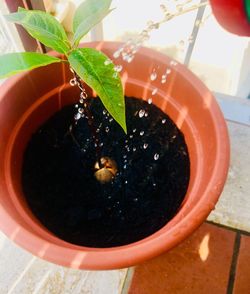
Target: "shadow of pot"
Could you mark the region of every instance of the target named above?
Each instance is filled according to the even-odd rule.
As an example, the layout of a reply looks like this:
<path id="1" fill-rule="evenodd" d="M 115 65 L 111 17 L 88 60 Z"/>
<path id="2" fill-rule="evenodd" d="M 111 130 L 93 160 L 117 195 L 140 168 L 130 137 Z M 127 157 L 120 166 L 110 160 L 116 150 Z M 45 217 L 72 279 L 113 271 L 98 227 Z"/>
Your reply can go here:
<path id="1" fill-rule="evenodd" d="M 174 247 L 191 234 L 203 222 L 214 207 L 224 186 L 227 174 L 229 162 L 229 143 L 228 134 L 225 122 L 217 103 L 209 90 L 186 68 L 182 65 L 173 63 L 166 55 L 142 47 L 131 64 L 118 60 L 123 66 L 122 78 L 126 95 L 147 100 L 153 89 L 157 87 L 158 91 L 154 98 L 154 103 L 172 119 L 183 133 L 188 147 L 191 164 L 191 170 L 190 181 L 187 193 L 177 215 L 161 229 L 147 238 L 128 245 L 112 248 L 91 248 L 73 245 L 58 238 L 43 227 L 31 212 L 25 200 L 21 185 L 21 171 L 23 152 L 28 141 L 34 131 L 53 114 L 63 106 L 77 101 L 79 94 L 76 87 L 70 87 L 69 81 L 72 76 L 66 64 L 54 64 L 13 77 L 2 85 L 0 97 L 0 140 L 0 229 L 12 240 L 20 246 L 37 256 L 54 263 L 74 268 L 89 269 L 113 269 L 131 266 L 156 256 Z M 103 50 L 111 59 L 113 52 L 122 44 L 109 42 L 87 43 L 83 46 L 94 47 Z M 150 75 L 155 67 L 160 77 L 169 68 L 171 72 L 166 83 L 162 84 L 159 78 L 154 81 L 150 81 Z"/>

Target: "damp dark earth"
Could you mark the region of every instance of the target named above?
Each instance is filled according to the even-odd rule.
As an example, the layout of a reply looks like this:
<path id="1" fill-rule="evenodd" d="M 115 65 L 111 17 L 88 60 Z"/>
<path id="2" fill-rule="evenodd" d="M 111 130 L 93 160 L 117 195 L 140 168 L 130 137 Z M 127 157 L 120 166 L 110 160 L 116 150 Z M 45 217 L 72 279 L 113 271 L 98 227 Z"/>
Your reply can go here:
<path id="1" fill-rule="evenodd" d="M 167 115 L 151 103 L 146 102 L 139 99 L 126 97 L 126 111 L 128 134 L 126 135 L 118 124 L 107 113 L 98 98 L 90 98 L 90 109 L 94 117 L 94 123 L 97 129 L 101 156 L 108 157 L 116 162 L 118 172 L 111 182 L 103 184 L 96 180 L 94 168 L 97 160 L 94 143 L 86 118 L 80 118 L 70 134 L 69 126 L 75 113 L 74 105 L 65 107 L 53 116 L 33 134 L 25 151 L 22 170 L 22 182 L 23 190 L 29 206 L 33 213 L 45 227 L 61 239 L 74 244 L 90 247 L 111 247 L 125 245 L 142 239 L 161 229 L 178 211 L 183 200 L 188 186 L 190 174 L 190 165 L 187 147 L 183 135 Z"/>

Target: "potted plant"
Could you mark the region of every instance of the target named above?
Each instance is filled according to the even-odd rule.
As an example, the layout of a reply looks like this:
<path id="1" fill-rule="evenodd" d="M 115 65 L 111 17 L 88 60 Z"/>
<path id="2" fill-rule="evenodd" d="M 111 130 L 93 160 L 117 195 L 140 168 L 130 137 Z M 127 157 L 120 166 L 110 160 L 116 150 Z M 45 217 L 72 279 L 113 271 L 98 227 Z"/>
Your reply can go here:
<path id="1" fill-rule="evenodd" d="M 140 49 L 131 63 L 119 59 L 119 67 L 115 67 L 110 60 L 121 44 L 112 42 L 86 43 L 83 48 L 76 48 L 81 37 L 110 11 L 110 1 L 103 1 L 103 7 L 96 1 L 86 1 L 78 9 L 74 18 L 75 34 L 73 48 L 66 39 L 63 30 L 55 20 L 41 12 L 21 10 L 7 18 L 24 26 L 31 35 L 59 52 L 46 55 L 35 53 L 23 53 L 21 62 L 15 55 L 1 57 L 0 75 L 5 76 L 28 69 L 37 68 L 9 79 L 2 87 L 0 97 L 1 142 L 0 149 L 0 220 L 0 229 L 12 240 L 35 255 L 55 263 L 75 268 L 94 269 L 109 269 L 127 267 L 153 257 L 175 246 L 193 232 L 204 220 L 214 207 L 223 187 L 227 174 L 229 159 L 229 148 L 227 128 L 218 106 L 209 90 L 187 69 L 164 55 L 145 48 Z M 122 77 L 126 99 L 126 110 L 127 124 L 125 118 L 125 103 L 118 71 L 123 68 Z M 90 87 L 99 95 L 106 109 L 101 105 Z M 78 102 L 77 109 L 70 105 Z M 91 87 L 83 84 L 82 79 Z"/>

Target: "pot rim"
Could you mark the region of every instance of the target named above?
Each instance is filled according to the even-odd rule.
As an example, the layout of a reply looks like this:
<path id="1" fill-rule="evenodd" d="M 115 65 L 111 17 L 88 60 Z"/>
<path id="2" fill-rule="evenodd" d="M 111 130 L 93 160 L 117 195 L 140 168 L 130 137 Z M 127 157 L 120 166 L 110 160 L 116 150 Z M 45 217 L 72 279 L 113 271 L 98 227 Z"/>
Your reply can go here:
<path id="1" fill-rule="evenodd" d="M 14 219 L 10 217 L 5 209 L 0 205 L 0 217 L 1 221 L 0 226 L 1 230 L 15 242 L 23 248 L 42 258 L 46 257 L 46 259 L 54 263 L 74 268 L 97 269 L 111 269 L 131 266 L 153 257 L 177 245 L 195 230 L 203 222 L 215 205 L 222 191 L 227 175 L 229 163 L 229 139 L 226 124 L 222 114 L 216 102 L 211 104 L 210 110 L 212 119 L 215 127 L 215 134 L 217 142 L 217 150 L 215 164 L 213 168 L 213 173 L 208 185 L 202 196 L 190 212 L 186 215 L 166 232 L 159 234 L 171 221 L 158 231 L 148 237 L 136 242 L 126 245 L 116 247 L 104 248 L 92 248 L 73 245 L 62 240 L 56 237 L 52 237 L 56 240 L 60 240 L 63 246 L 50 242 L 38 236 L 36 232 L 20 226 Z M 183 65 L 178 64 L 176 71 L 185 76 L 188 81 L 196 87 L 196 89 L 201 95 L 209 91 L 196 76 Z M 150 58 L 154 53 L 154 58 L 159 61 L 166 59 L 166 55 L 147 48 L 141 48 L 137 54 L 140 54 Z M 28 73 L 23 73 L 5 82 L 2 93 L 7 93 L 14 85 Z M 83 45 L 98 47 L 106 46 L 113 49 L 121 46 L 121 43 L 115 42 L 91 42 Z M 34 250 L 34 248 L 39 248 L 39 250 Z"/>

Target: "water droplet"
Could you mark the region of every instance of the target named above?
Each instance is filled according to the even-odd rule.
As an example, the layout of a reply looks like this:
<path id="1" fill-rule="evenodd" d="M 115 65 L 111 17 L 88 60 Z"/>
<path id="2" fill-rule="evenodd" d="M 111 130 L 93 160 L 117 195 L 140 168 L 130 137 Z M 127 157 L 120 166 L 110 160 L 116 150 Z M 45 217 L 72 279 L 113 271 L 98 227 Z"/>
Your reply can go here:
<path id="1" fill-rule="evenodd" d="M 127 155 L 123 155 L 123 158 L 126 159 L 127 157 Z"/>
<path id="2" fill-rule="evenodd" d="M 133 152 L 137 151 L 136 150 L 136 147 L 133 147 Z"/>
<path id="3" fill-rule="evenodd" d="M 166 72 L 167 75 L 171 73 L 171 69 L 167 69 Z"/>
<path id="4" fill-rule="evenodd" d="M 178 63 L 176 61 L 172 60 L 170 62 L 171 67 L 172 66 L 176 66 Z"/>
<path id="5" fill-rule="evenodd" d="M 148 112 L 145 112 L 145 117 L 148 117 Z"/>
<path id="6" fill-rule="evenodd" d="M 98 127 L 96 130 L 96 133 L 99 133 L 100 131 L 100 129 Z"/>
<path id="7" fill-rule="evenodd" d="M 83 104 L 84 102 L 84 101 L 81 97 L 79 100 L 80 104 Z"/>
<path id="8" fill-rule="evenodd" d="M 78 108 L 78 112 L 81 114 L 82 114 L 84 110 L 82 109 L 84 108 Z"/>
<path id="9" fill-rule="evenodd" d="M 152 98 L 149 98 L 148 100 L 148 104 L 152 104 Z"/>
<path id="10" fill-rule="evenodd" d="M 98 145 L 101 147 L 105 144 L 102 142 Z"/>
<path id="11" fill-rule="evenodd" d="M 137 132 L 136 131 L 136 129 L 133 129 L 133 133 Z"/>
<path id="12" fill-rule="evenodd" d="M 107 110 L 103 110 L 103 115 L 106 115 L 107 114 Z"/>
<path id="13" fill-rule="evenodd" d="M 161 123 L 162 121 L 162 124 L 164 124 L 166 123 L 166 119 L 162 119 Z"/>
<path id="14" fill-rule="evenodd" d="M 113 62 L 109 59 L 106 59 L 104 63 L 106 65 L 108 65 L 112 63 Z"/>
<path id="15" fill-rule="evenodd" d="M 147 149 L 148 145 L 149 144 L 145 143 L 144 142 L 143 149 Z"/>
<path id="16" fill-rule="evenodd" d="M 166 83 L 167 79 L 167 76 L 166 75 L 162 75 L 161 82 L 162 84 Z"/>
<path id="17" fill-rule="evenodd" d="M 134 198 L 133 201 L 136 202 L 138 201 L 138 198 Z"/>
<path id="18" fill-rule="evenodd" d="M 156 88 L 152 91 L 152 95 L 154 95 L 158 92 L 158 88 Z"/>
<path id="19" fill-rule="evenodd" d="M 94 145 L 96 148 L 98 146 L 96 142 Z"/>
<path id="20" fill-rule="evenodd" d="M 154 188 L 156 185 L 156 183 L 153 183 Z"/>
<path id="21" fill-rule="evenodd" d="M 75 106 L 75 108 L 78 108 L 79 107 L 77 103 Z"/>
<path id="22" fill-rule="evenodd" d="M 87 97 L 87 95 L 83 92 L 80 93 L 80 98 L 82 99 L 86 99 Z"/>
<path id="23" fill-rule="evenodd" d="M 81 114 L 79 113 L 78 113 L 74 116 L 75 120 L 79 120 L 81 118 Z"/>
<path id="24" fill-rule="evenodd" d="M 145 114 L 145 110 L 141 109 L 139 112 L 139 117 L 142 118 Z"/>
<path id="25" fill-rule="evenodd" d="M 125 180 L 125 184 L 128 184 L 128 182 L 129 181 Z"/>
<path id="26" fill-rule="evenodd" d="M 154 155 L 154 160 L 158 160 L 159 159 L 159 155 L 160 154 L 156 153 Z"/>
<path id="27" fill-rule="evenodd" d="M 113 120 L 113 118 L 110 118 L 109 120 L 110 124 Z"/>
<path id="28" fill-rule="evenodd" d="M 114 68 L 115 71 L 117 72 L 121 72 L 123 68 L 122 65 L 116 65 Z"/>
<path id="29" fill-rule="evenodd" d="M 130 135 L 129 138 L 132 139 L 133 137 L 133 135 Z"/>
<path id="30" fill-rule="evenodd" d="M 123 169 L 126 169 L 127 167 L 126 163 L 123 167 Z"/>
<path id="31" fill-rule="evenodd" d="M 129 55 L 127 59 L 127 62 L 130 63 L 133 61 L 134 57 L 134 55 Z M 134 54 L 138 51 L 135 50 L 133 50 L 132 53 Z"/>
<path id="32" fill-rule="evenodd" d="M 151 73 L 150 77 L 151 81 L 152 81 L 156 80 L 157 76 L 157 74 L 155 70 Z"/>
<path id="33" fill-rule="evenodd" d="M 118 58 L 119 58 L 121 53 L 123 52 L 123 48 L 122 47 L 118 49 L 118 50 L 114 52 L 113 57 L 117 59 Z"/>
<path id="34" fill-rule="evenodd" d="M 105 129 L 105 133 L 106 131 L 108 134 L 109 130 L 109 127 L 106 127 Z"/>
<path id="35" fill-rule="evenodd" d="M 70 84 L 71 86 L 75 86 L 77 83 L 76 79 L 74 78 L 70 80 Z"/>
<path id="36" fill-rule="evenodd" d="M 108 199 L 111 199 L 113 197 L 109 196 L 108 195 Z"/>
<path id="37" fill-rule="evenodd" d="M 140 134 L 140 136 L 143 136 L 144 135 L 144 131 L 141 131 Z"/>

